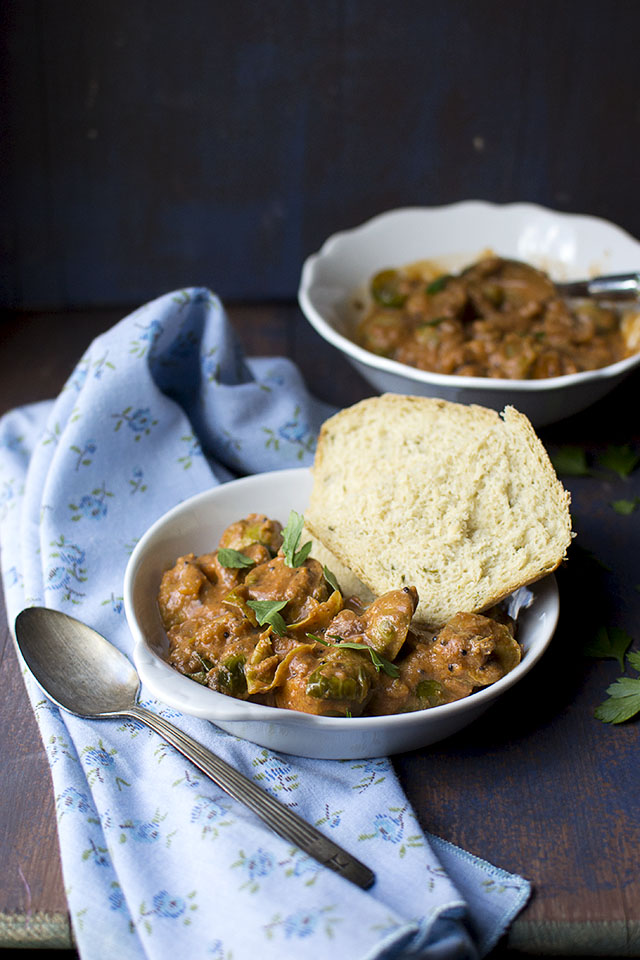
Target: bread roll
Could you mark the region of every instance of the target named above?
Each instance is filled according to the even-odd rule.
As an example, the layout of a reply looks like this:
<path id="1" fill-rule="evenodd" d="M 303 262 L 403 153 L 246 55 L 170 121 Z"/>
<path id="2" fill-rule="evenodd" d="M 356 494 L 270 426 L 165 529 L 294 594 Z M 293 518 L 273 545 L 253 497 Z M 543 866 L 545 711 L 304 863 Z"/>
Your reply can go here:
<path id="1" fill-rule="evenodd" d="M 321 429 L 313 469 L 313 487 L 305 519 L 310 533 L 377 596 L 391 589 L 415 585 L 420 597 L 415 619 L 438 628 L 458 611 L 481 612 L 518 588 L 548 574 L 560 564 L 571 541 L 570 497 L 558 479 L 545 450 L 527 418 L 510 406 L 502 414 L 476 405 L 462 405 L 437 399 L 388 394 L 360 402 L 327 420 Z"/>

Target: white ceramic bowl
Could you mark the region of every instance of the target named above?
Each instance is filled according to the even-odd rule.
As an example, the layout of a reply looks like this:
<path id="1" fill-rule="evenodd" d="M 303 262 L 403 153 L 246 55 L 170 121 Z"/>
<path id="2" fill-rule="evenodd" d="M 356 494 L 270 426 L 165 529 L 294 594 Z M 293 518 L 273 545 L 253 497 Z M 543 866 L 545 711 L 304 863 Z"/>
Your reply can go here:
<path id="1" fill-rule="evenodd" d="M 365 379 L 378 391 L 439 397 L 463 403 L 476 403 L 500 410 L 511 403 L 539 427 L 573 415 L 602 397 L 640 364 L 640 354 L 598 370 L 539 380 L 513 380 L 447 375 L 423 371 L 367 351 L 351 339 L 358 312 L 353 305 L 372 276 L 379 270 L 425 259 L 435 260 L 447 271 L 459 270 L 489 250 L 498 255 L 522 260 L 549 272 L 555 281 L 581 279 L 601 274 L 637 271 L 640 267 L 640 244 L 617 226 L 598 218 L 556 212 L 536 205 L 523 203 L 499 205 L 478 201 L 468 201 L 440 207 L 400 209 L 384 213 L 352 230 L 335 234 L 304 263 L 299 290 L 300 308 L 319 334 L 343 353 Z"/>
<path id="2" fill-rule="evenodd" d="M 311 487 L 311 475 L 307 469 L 293 469 L 262 474 L 223 484 L 181 503 L 156 522 L 140 540 L 130 559 L 125 575 L 124 596 L 126 615 L 135 641 L 134 660 L 143 683 L 157 698 L 188 714 L 209 720 L 230 733 L 278 751 L 308 757 L 343 759 L 373 757 L 411 750 L 439 741 L 471 723 L 497 698 L 521 679 L 541 657 L 554 633 L 560 608 L 555 578 L 551 575 L 533 586 L 535 600 L 519 617 L 519 638 L 525 650 L 521 663 L 503 679 L 463 700 L 419 712 L 385 717 L 337 718 L 314 716 L 233 699 L 199 684 L 174 670 L 165 660 L 168 644 L 155 600 L 162 575 L 179 557 L 189 552 L 200 554 L 215 548 L 224 527 L 252 512 L 263 512 L 285 524 L 290 510 L 305 511 Z"/>

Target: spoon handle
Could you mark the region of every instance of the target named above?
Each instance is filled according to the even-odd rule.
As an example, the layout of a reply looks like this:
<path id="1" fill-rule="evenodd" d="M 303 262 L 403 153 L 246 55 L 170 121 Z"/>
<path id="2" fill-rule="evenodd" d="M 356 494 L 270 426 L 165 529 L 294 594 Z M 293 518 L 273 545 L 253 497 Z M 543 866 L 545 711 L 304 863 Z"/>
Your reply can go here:
<path id="1" fill-rule="evenodd" d="M 136 704 L 125 713 L 146 724 L 190 761 L 227 793 L 248 807 L 279 835 L 295 845 L 322 864 L 364 889 L 370 888 L 376 877 L 371 870 L 241 773 L 162 717 Z"/>
<path id="2" fill-rule="evenodd" d="M 557 288 L 564 297 L 590 297 L 603 300 L 631 300 L 640 298 L 640 273 L 632 273 L 600 276 L 585 280 L 555 283 Z"/>

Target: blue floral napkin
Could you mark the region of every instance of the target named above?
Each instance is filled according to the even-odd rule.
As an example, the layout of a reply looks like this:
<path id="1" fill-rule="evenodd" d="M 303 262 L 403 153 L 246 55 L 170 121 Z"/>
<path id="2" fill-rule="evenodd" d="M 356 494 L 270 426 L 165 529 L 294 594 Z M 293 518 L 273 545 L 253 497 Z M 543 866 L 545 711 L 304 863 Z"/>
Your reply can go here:
<path id="1" fill-rule="evenodd" d="M 133 722 L 80 720 L 54 708 L 25 671 L 25 680 L 51 766 L 66 889 L 77 947 L 85 960 L 189 957 L 244 960 L 313 956 L 313 960 L 484 956 L 528 899 L 530 884 L 423 833 L 387 759 L 333 762 L 279 755 L 222 732 L 208 722 L 181 715 L 142 691 L 143 705 L 169 718 L 372 867 L 378 881 L 365 893 L 280 839 L 149 730 Z M 130 656 L 132 643 L 124 616 L 121 594 L 124 570 L 133 546 L 152 522 L 178 502 L 234 475 L 311 463 L 318 426 L 331 411 L 310 397 L 295 366 L 286 359 L 245 359 L 218 299 L 205 288 L 168 294 L 142 307 L 92 343 L 56 400 L 12 411 L 0 422 L 0 527 L 3 580 L 10 622 L 25 605 L 48 605 L 85 620 Z"/>

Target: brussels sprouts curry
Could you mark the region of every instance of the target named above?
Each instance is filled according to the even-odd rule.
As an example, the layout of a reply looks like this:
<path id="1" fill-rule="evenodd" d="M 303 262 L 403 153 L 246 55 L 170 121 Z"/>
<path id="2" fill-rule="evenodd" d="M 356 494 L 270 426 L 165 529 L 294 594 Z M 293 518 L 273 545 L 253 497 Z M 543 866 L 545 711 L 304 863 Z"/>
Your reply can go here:
<path id="1" fill-rule="evenodd" d="M 513 379 L 542 379 L 604 367 L 640 351 L 640 311 L 587 300 L 569 302 L 561 297 L 547 273 L 526 264 L 489 255 L 455 275 L 437 273 L 429 261 L 377 272 L 369 284 L 371 305 L 358 324 L 356 341 L 371 352 L 420 369 L 446 374 Z"/>
<path id="2" fill-rule="evenodd" d="M 417 591 L 411 586 L 388 592 L 366 607 L 356 596 L 344 597 L 332 573 L 309 555 L 312 543 L 299 544 L 304 519 L 293 510 L 285 527 L 261 514 L 252 514 L 226 528 L 215 551 L 196 557 L 193 553 L 179 558 L 162 579 L 157 602 L 169 641 L 169 661 L 175 669 L 214 690 L 236 698 L 318 715 L 344 717 L 394 714 L 420 710 L 461 699 L 501 678 L 519 663 L 522 651 L 514 635 L 514 623 L 497 607 L 485 615 L 458 613 L 436 633 L 411 623 L 417 602 Z"/>

